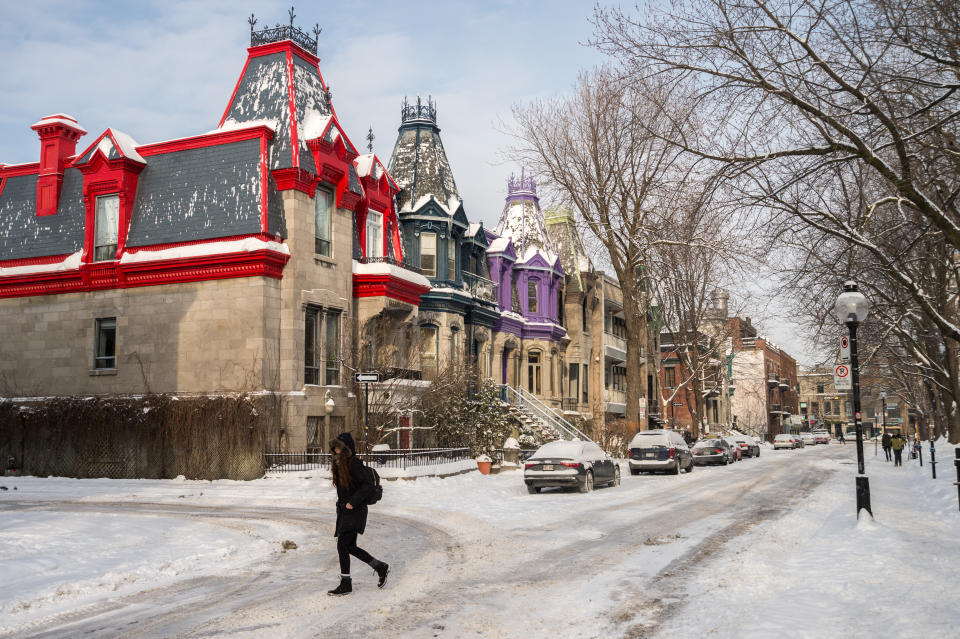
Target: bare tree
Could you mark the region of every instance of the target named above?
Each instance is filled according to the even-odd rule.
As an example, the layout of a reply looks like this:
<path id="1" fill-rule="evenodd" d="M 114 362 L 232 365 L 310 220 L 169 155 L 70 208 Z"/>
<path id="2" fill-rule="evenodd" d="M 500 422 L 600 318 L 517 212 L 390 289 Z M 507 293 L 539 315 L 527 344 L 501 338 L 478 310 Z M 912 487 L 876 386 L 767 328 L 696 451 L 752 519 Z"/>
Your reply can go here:
<path id="1" fill-rule="evenodd" d="M 516 126 L 511 132 L 517 141 L 508 154 L 544 178 L 553 195 L 577 210 L 590 234 L 602 245 L 622 289 L 626 330 L 627 352 L 626 421 L 637 425 L 640 400 L 646 393 L 642 355 L 647 331 L 654 247 L 665 241 L 659 232 L 677 197 L 689 181 L 699 180 L 697 164 L 678 148 L 662 141 L 679 122 L 687 123 L 682 97 L 672 87 L 654 80 L 642 84 L 622 83 L 618 73 L 606 67 L 582 73 L 570 95 L 513 107 Z M 667 103 L 675 105 L 666 111 L 658 106 Z"/>

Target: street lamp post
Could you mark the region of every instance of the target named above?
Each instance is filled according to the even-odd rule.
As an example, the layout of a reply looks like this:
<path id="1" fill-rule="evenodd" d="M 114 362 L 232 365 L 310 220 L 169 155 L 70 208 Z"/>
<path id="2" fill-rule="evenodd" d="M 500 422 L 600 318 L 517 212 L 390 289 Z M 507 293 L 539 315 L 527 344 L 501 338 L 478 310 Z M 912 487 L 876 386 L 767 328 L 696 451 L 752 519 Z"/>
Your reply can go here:
<path id="1" fill-rule="evenodd" d="M 886 405 L 886 391 L 881 391 L 880 395 L 882 411 L 881 416 L 881 438 L 885 433 Z M 875 457 L 876 455 L 876 436 L 875 439 Z"/>
<path id="2" fill-rule="evenodd" d="M 840 322 L 848 327 L 850 339 L 850 357 L 856 439 L 858 474 L 856 481 L 857 517 L 862 509 L 866 509 L 872 518 L 872 512 L 868 477 L 864 473 L 863 439 L 859 382 L 857 343 L 857 326 L 866 319 L 870 304 L 864 295 L 860 292 L 856 283 L 848 280 L 843 287 L 843 292 L 838 296 L 835 306 L 835 313 Z"/>

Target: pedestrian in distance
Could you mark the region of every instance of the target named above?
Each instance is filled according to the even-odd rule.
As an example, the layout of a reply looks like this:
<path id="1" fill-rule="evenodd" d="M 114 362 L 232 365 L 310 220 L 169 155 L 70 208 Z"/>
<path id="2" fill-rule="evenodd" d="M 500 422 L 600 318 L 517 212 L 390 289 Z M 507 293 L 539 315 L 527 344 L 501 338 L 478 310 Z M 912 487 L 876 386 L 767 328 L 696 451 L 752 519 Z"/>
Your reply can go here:
<path id="1" fill-rule="evenodd" d="M 905 443 L 902 437 L 899 433 L 895 433 L 891 439 L 891 446 L 893 450 L 895 466 L 902 466 L 902 453 Z"/>
<path id="2" fill-rule="evenodd" d="M 841 430 L 838 438 L 840 443 L 845 445 L 845 441 L 844 434 Z"/>
<path id="3" fill-rule="evenodd" d="M 884 432 L 881 441 L 881 445 L 885 453 L 886 461 L 891 461 L 891 450 L 892 436 L 888 433 Z"/>
<path id="4" fill-rule="evenodd" d="M 390 569 L 388 564 L 378 560 L 357 545 L 357 536 L 364 533 L 368 512 L 367 503 L 375 489 L 371 475 L 360 460 L 356 458 L 356 450 L 353 438 L 349 433 L 342 433 L 329 443 L 332 455 L 331 468 L 333 482 L 337 491 L 335 534 L 340 567 L 340 583 L 335 589 L 328 591 L 328 595 L 335 596 L 349 595 L 352 591 L 352 582 L 350 569 L 351 555 L 368 564 L 377 573 L 379 589 L 384 587 Z"/>

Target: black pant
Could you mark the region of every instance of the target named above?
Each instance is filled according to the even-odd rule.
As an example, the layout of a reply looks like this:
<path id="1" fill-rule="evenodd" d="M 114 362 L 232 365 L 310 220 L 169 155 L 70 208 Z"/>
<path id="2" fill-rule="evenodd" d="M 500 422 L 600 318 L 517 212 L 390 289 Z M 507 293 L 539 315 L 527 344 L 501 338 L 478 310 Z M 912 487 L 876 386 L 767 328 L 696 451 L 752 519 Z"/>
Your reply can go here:
<path id="1" fill-rule="evenodd" d="M 902 466 L 902 449 L 894 449 L 895 462 L 895 466 Z"/>
<path id="2" fill-rule="evenodd" d="M 886 460 L 887 461 L 891 461 L 891 447 L 888 446 L 884 446 L 883 448 L 885 452 Z"/>
<path id="3" fill-rule="evenodd" d="M 358 532 L 354 532 L 342 533 L 338 536 L 337 547 L 339 558 L 341 575 L 350 575 L 350 555 L 354 556 L 365 563 L 370 564 L 376 561 L 374 557 L 364 550 L 357 546 L 357 542 Z"/>

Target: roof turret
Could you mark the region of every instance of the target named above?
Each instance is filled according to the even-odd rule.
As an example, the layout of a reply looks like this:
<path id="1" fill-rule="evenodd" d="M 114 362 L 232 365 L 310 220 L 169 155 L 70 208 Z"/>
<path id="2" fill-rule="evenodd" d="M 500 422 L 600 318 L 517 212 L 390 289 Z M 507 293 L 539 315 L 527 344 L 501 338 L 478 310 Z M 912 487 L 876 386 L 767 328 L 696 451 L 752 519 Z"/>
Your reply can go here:
<path id="1" fill-rule="evenodd" d="M 388 171 L 395 179 L 401 190 L 398 199 L 398 211 L 402 213 L 420 210 L 432 199 L 449 215 L 453 216 L 462 203 L 440 136 L 440 129 L 437 125 L 437 111 L 435 103 L 430 96 L 425 104 L 418 95 L 416 103 L 411 104 L 405 97 L 401 109 L 401 124 L 398 130 L 398 135 L 389 164 Z"/>
<path id="2" fill-rule="evenodd" d="M 526 176 L 523 168 L 519 177 L 513 174 L 508 178 L 506 202 L 495 232 L 500 237 L 509 238 L 521 259 L 531 251 L 538 249 L 553 256 L 557 253 L 553 240 L 547 233 L 537 194 L 535 179 L 531 176 Z"/>

